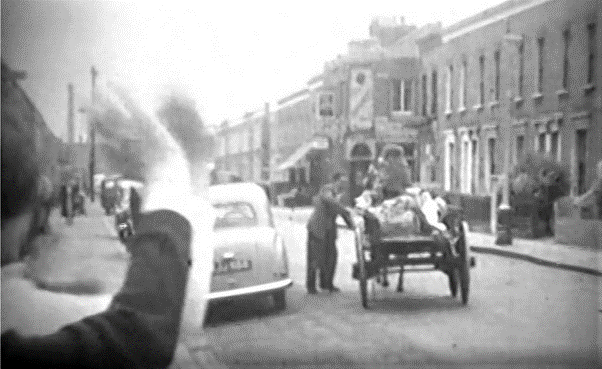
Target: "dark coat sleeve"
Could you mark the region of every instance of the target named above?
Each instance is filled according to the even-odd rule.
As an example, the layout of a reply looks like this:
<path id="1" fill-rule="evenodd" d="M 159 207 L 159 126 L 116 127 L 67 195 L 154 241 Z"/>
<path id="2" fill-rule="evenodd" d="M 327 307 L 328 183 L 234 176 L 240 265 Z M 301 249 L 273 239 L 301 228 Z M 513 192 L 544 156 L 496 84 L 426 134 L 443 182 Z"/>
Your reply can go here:
<path id="1" fill-rule="evenodd" d="M 142 215 L 140 231 L 127 245 L 131 255 L 131 264 L 123 286 L 105 312 L 87 317 L 78 322 L 64 327 L 55 333 L 45 336 L 23 337 L 11 330 L 2 335 L 2 360 L 7 367 L 16 362 L 19 366 L 50 367 L 122 368 L 163 368 L 168 366 L 173 358 L 178 338 L 180 321 L 184 303 L 190 258 L 191 225 L 185 218 L 173 211 L 161 210 Z"/>

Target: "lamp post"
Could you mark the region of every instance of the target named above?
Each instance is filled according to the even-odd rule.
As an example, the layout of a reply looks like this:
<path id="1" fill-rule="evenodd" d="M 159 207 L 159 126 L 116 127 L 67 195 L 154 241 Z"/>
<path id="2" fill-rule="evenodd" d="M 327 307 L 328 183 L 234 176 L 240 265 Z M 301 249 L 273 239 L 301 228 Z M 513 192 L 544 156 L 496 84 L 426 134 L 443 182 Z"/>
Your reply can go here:
<path id="1" fill-rule="evenodd" d="M 508 125 L 502 130 L 503 134 L 504 148 L 504 167 L 502 201 L 497 210 L 498 214 L 498 221 L 495 244 L 498 245 L 512 245 L 513 241 L 512 230 L 512 209 L 510 205 L 510 160 L 511 142 L 512 136 L 511 132 L 513 112 L 514 96 L 512 88 L 508 88 L 506 96 L 508 105 Z M 523 38 L 519 35 L 515 35 L 508 32 L 504 36 L 505 43 L 509 46 L 508 51 L 511 56 L 510 70 L 516 70 L 516 53 L 514 48 L 522 43 Z M 516 83 L 520 83 L 517 78 Z"/>
<path id="2" fill-rule="evenodd" d="M 94 180 L 96 161 L 96 133 L 94 119 L 92 115 L 90 110 L 88 110 L 89 116 L 90 140 L 90 159 L 89 163 L 90 187 L 91 202 L 95 202 Z M 92 83 L 91 94 L 91 106 L 93 107 L 95 103 L 95 90 L 96 78 L 98 73 L 96 69 L 92 65 L 91 70 Z"/>

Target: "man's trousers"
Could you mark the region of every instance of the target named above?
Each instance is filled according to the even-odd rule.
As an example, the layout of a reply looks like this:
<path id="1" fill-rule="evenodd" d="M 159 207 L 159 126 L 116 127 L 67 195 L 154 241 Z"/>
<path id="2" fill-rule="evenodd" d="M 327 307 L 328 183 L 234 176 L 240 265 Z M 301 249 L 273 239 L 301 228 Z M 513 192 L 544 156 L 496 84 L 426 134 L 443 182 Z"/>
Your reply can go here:
<path id="1" fill-rule="evenodd" d="M 328 232 L 325 240 L 319 239 L 308 231 L 307 244 L 307 262 L 306 285 L 308 291 L 316 290 L 316 275 L 319 269 L 320 279 L 320 289 L 329 289 L 333 288 L 333 281 L 336 269 L 338 254 L 336 246 L 336 237 L 334 232 Z"/>

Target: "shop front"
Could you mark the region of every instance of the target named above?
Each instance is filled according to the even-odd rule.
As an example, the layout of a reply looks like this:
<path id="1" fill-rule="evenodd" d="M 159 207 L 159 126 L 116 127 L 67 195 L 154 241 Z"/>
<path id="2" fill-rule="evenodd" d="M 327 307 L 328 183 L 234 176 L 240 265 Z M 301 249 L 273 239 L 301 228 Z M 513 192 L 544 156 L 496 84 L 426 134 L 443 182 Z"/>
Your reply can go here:
<path id="1" fill-rule="evenodd" d="M 275 193 L 279 194 L 289 192 L 294 189 L 301 189 L 307 196 L 311 196 L 316 193 L 319 189 L 328 179 L 325 175 L 325 165 L 330 145 L 329 139 L 321 136 L 316 136 L 299 146 L 292 154 L 287 157 L 280 163 L 275 166 L 273 178 L 280 180 L 278 181 L 273 181 Z"/>

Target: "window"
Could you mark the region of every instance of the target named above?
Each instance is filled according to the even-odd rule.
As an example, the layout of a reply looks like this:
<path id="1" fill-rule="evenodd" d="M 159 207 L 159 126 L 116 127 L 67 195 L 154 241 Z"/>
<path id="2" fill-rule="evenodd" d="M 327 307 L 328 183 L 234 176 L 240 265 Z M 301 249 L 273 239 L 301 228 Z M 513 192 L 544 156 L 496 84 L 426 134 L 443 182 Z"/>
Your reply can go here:
<path id="1" fill-rule="evenodd" d="M 495 75 L 495 80 L 494 97 L 494 101 L 499 101 L 500 99 L 500 51 L 498 50 L 494 53 Z"/>
<path id="2" fill-rule="evenodd" d="M 518 72 L 517 89 L 517 96 L 521 97 L 523 94 L 524 72 L 524 43 L 521 42 L 518 49 L 519 57 L 519 68 Z"/>
<path id="3" fill-rule="evenodd" d="M 563 68 L 562 87 L 564 90 L 568 90 L 569 67 L 569 47 L 570 31 L 567 29 L 563 31 Z"/>
<path id="4" fill-rule="evenodd" d="M 559 150 L 559 133 L 560 132 L 556 131 L 550 134 L 550 147 L 551 145 L 549 152 L 552 158 L 558 160 Z"/>
<path id="5" fill-rule="evenodd" d="M 453 190 L 455 179 L 455 164 L 454 166 L 455 158 L 455 144 L 449 141 L 447 151 L 447 157 L 448 173 L 449 177 L 446 180 L 446 190 Z"/>
<path id="6" fill-rule="evenodd" d="M 397 112 L 401 111 L 402 109 L 401 103 L 402 101 L 402 84 L 401 80 L 397 79 L 393 79 L 392 82 L 392 111 Z"/>
<path id="7" fill-rule="evenodd" d="M 465 107 L 466 98 L 467 86 L 467 63 L 465 59 L 462 63 L 462 65 L 460 73 L 460 104 L 459 102 L 460 109 L 464 109 Z"/>
<path id="8" fill-rule="evenodd" d="M 319 116 L 323 118 L 327 118 L 334 117 L 334 93 L 320 93 L 318 102 L 319 106 Z"/>
<path id="9" fill-rule="evenodd" d="M 535 89 L 536 93 L 541 93 L 543 85 L 544 63 L 544 52 L 545 38 L 541 37 L 537 39 L 537 63 L 536 84 Z"/>
<path id="10" fill-rule="evenodd" d="M 469 173 L 470 169 L 469 164 L 469 154 L 470 156 L 469 147 L 469 140 L 463 140 L 461 145 L 460 160 L 460 191 L 463 193 L 467 193 L 469 189 L 468 190 L 469 180 Z"/>
<path id="11" fill-rule="evenodd" d="M 538 151 L 541 153 L 545 153 L 546 151 L 546 133 L 544 132 L 538 134 Z"/>
<path id="12" fill-rule="evenodd" d="M 493 175 L 496 173 L 495 162 L 495 152 L 496 148 L 495 147 L 496 143 L 496 139 L 494 138 L 489 138 L 488 141 L 488 155 L 489 171 L 489 175 Z"/>
<path id="13" fill-rule="evenodd" d="M 438 106 L 438 80 L 437 71 L 433 69 L 432 73 L 431 86 L 431 113 L 435 116 L 437 116 Z"/>
<path id="14" fill-rule="evenodd" d="M 427 79 L 427 75 L 423 73 L 422 78 L 422 107 L 421 114 L 424 116 L 428 115 L 427 114 L 427 87 L 428 89 L 427 83 L 428 85 Z"/>
<path id="15" fill-rule="evenodd" d="M 518 135 L 516 138 L 516 161 L 517 163 L 522 161 L 524 154 L 525 146 L 524 148 L 525 136 L 523 135 Z"/>
<path id="16" fill-rule="evenodd" d="M 306 184 L 307 180 L 306 172 L 306 168 L 302 167 L 300 168 L 298 168 L 298 183 L 301 184 Z"/>
<path id="17" fill-rule="evenodd" d="M 475 138 L 473 138 L 471 148 L 472 149 L 471 156 L 471 172 L 470 176 L 471 180 L 471 184 L 470 193 L 474 193 L 477 191 L 478 179 L 478 140 Z"/>
<path id="18" fill-rule="evenodd" d="M 596 64 L 595 58 L 596 58 L 596 23 L 590 23 L 587 28 L 588 32 L 588 60 L 587 83 L 592 85 L 594 82 L 594 71 Z"/>
<path id="19" fill-rule="evenodd" d="M 412 87 L 412 81 L 408 80 L 403 80 L 403 110 L 404 112 L 408 112 L 412 111 L 412 92 L 413 94 Z"/>
<path id="20" fill-rule="evenodd" d="M 233 203 L 215 204 L 213 205 L 216 215 L 216 220 L 213 228 L 223 228 L 244 227 L 257 225 L 257 219 L 256 214 L 253 208 L 250 204 L 241 202 L 237 202 Z"/>
<path id="21" fill-rule="evenodd" d="M 297 172 L 296 168 L 290 168 L 289 171 L 289 183 L 294 184 L 298 183 L 297 182 Z"/>
<path id="22" fill-rule="evenodd" d="M 447 94 L 446 99 L 447 97 L 446 106 L 446 112 L 450 114 L 453 108 L 453 89 L 452 85 L 453 73 L 453 66 L 449 64 L 447 72 L 447 83 L 446 87 L 447 91 Z"/>
<path id="23" fill-rule="evenodd" d="M 585 165 L 587 150 L 586 144 L 587 144 L 587 129 L 577 129 L 576 134 L 576 174 L 577 178 L 576 179 L 577 189 L 578 195 L 584 194 L 586 190 L 585 183 Z"/>
<path id="24" fill-rule="evenodd" d="M 483 105 L 485 100 L 485 57 L 486 56 L 482 55 L 479 58 L 479 66 L 480 70 L 479 81 L 479 105 Z"/>

